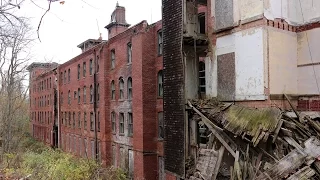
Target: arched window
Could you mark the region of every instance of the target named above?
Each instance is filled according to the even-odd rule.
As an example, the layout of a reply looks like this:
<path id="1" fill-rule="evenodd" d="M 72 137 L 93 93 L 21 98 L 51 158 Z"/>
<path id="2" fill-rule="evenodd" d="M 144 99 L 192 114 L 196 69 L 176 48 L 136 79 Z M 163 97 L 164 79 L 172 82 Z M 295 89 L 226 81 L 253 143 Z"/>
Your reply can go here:
<path id="1" fill-rule="evenodd" d="M 119 79 L 119 87 L 120 99 L 123 99 L 124 97 L 124 81 L 122 77 Z"/>
<path id="2" fill-rule="evenodd" d="M 69 89 L 68 94 L 68 104 L 71 104 L 71 94 Z"/>
<path id="3" fill-rule="evenodd" d="M 199 62 L 199 88 L 201 93 L 205 93 L 206 91 L 206 87 L 205 72 L 205 63 L 203 62 Z"/>
<path id="4" fill-rule="evenodd" d="M 128 60 L 127 58 L 128 63 L 131 63 L 132 61 L 132 45 L 130 41 L 127 45 L 127 52 Z"/>
<path id="5" fill-rule="evenodd" d="M 163 72 L 161 69 L 158 73 L 158 95 L 159 97 L 163 97 Z"/>
<path id="6" fill-rule="evenodd" d="M 114 80 L 112 80 L 111 85 L 111 99 L 114 100 L 115 100 L 115 85 Z"/>
<path id="7" fill-rule="evenodd" d="M 132 98 L 132 79 L 133 78 L 129 77 L 127 82 L 128 92 L 128 99 L 131 100 Z"/>
<path id="8" fill-rule="evenodd" d="M 93 87 L 94 86 L 90 85 L 90 102 L 93 103 Z"/>
<path id="9" fill-rule="evenodd" d="M 83 103 L 86 103 L 86 86 L 84 86 L 83 89 Z"/>

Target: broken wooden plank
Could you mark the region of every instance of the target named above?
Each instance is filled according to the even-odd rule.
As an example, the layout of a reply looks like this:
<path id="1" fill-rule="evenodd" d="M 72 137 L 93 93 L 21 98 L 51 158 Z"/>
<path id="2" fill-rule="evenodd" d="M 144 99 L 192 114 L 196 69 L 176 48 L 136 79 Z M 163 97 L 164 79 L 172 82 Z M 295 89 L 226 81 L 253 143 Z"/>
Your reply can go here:
<path id="1" fill-rule="evenodd" d="M 216 130 L 211 126 L 208 124 L 207 125 L 205 121 L 204 123 L 206 124 L 213 134 L 220 142 L 224 147 L 225 145 L 225 148 L 229 151 L 232 156 L 236 157 L 236 155 L 234 151 L 229 145 L 222 137 L 217 130 Z"/>
<path id="2" fill-rule="evenodd" d="M 293 132 L 290 130 L 285 128 L 281 128 L 281 132 L 286 136 L 293 137 Z"/>
<path id="3" fill-rule="evenodd" d="M 294 180 L 309 179 L 315 175 L 315 171 L 308 166 L 306 166 L 304 167 L 288 178 L 287 180 Z"/>
<path id="4" fill-rule="evenodd" d="M 212 178 L 210 179 L 215 180 L 216 180 L 217 176 L 219 172 L 220 167 L 222 160 L 224 154 L 225 148 L 224 146 L 221 146 L 218 153 L 218 157 L 215 167 Z"/>
<path id="5" fill-rule="evenodd" d="M 292 129 L 296 129 L 297 128 L 295 123 L 285 120 L 283 120 L 283 124 L 285 128 Z"/>
<path id="6" fill-rule="evenodd" d="M 284 137 L 285 140 L 292 146 L 298 150 L 301 154 L 305 154 L 304 151 L 304 149 L 299 145 L 301 144 L 299 144 L 291 137 Z"/>
<path id="7" fill-rule="evenodd" d="M 301 154 L 298 150 L 293 150 L 286 156 L 279 161 L 277 163 L 273 164 L 272 168 L 268 169 L 263 173 L 259 175 L 256 179 L 259 180 L 264 180 L 270 178 L 273 180 L 278 180 L 286 176 L 301 166 L 306 158 L 306 156 Z"/>
<path id="8" fill-rule="evenodd" d="M 282 118 L 278 123 L 277 127 L 274 133 L 273 140 L 272 142 L 275 143 L 276 139 L 277 139 L 278 135 L 283 123 L 283 122 Z"/>
<path id="9" fill-rule="evenodd" d="M 290 105 L 292 109 L 295 113 L 299 120 L 300 120 L 300 115 L 298 113 L 295 109 L 289 98 L 285 93 L 284 95 L 285 97 L 289 103 L 289 105 Z M 300 121 L 300 122 L 301 122 L 302 121 Z"/>
<path id="10" fill-rule="evenodd" d="M 220 142 L 230 153 L 232 156 L 236 157 L 236 155 L 234 151 L 230 146 L 219 133 L 218 131 L 219 129 L 223 130 L 222 129 L 218 127 L 218 128 L 216 128 L 217 126 L 215 125 L 206 117 L 197 109 L 189 102 L 191 101 L 188 101 L 188 105 L 193 108 L 193 110 L 199 114 L 201 116 L 202 120 L 205 124 Z"/>

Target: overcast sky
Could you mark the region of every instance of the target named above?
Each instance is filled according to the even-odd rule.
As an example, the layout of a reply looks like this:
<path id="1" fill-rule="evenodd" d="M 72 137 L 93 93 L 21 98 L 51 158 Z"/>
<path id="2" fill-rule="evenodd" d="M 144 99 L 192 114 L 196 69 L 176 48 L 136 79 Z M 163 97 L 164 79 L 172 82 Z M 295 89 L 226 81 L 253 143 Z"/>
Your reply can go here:
<path id="1" fill-rule="evenodd" d="M 77 45 L 86 40 L 91 38 L 96 40 L 99 36 L 99 30 L 102 34 L 103 39 L 107 40 L 107 30 L 103 28 L 109 23 L 111 14 L 115 8 L 117 0 L 65 0 L 65 2 L 62 6 L 59 2 L 52 2 L 50 11 L 44 18 L 40 30 L 40 35 L 41 43 L 37 39 L 32 48 L 33 59 L 32 62 L 39 62 L 52 61 L 60 63 L 63 63 L 80 54 L 81 52 Z M 120 6 L 124 6 L 126 9 L 126 18 L 128 23 L 132 25 L 139 23 L 143 20 L 147 20 L 149 24 L 153 23 L 161 19 L 161 0 L 118 0 Z M 44 9 L 39 8 L 29 0 L 26 0 L 19 11 L 23 15 L 30 18 L 30 23 L 33 28 L 34 37 L 36 37 L 36 31 L 40 18 L 48 7 L 48 0 L 33 0 L 36 4 Z"/>

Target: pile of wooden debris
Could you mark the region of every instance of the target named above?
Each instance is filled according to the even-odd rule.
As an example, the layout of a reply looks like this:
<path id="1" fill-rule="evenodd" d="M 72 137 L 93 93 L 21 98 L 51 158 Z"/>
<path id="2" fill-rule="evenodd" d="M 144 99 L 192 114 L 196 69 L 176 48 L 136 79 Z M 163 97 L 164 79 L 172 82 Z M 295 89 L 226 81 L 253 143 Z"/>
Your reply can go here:
<path id="1" fill-rule="evenodd" d="M 198 153 L 193 159 L 193 165 L 188 165 L 186 170 L 188 179 L 207 179 L 256 180 L 261 180 L 268 179 L 272 180 L 283 179 L 293 180 L 300 179 L 320 179 L 320 114 L 297 113 L 294 109 L 294 112 L 285 112 L 277 108 L 254 109 L 228 104 L 219 103 L 209 100 L 194 100 L 188 103 L 191 111 L 190 115 L 194 121 L 198 122 L 199 134 L 206 139 L 200 143 Z"/>

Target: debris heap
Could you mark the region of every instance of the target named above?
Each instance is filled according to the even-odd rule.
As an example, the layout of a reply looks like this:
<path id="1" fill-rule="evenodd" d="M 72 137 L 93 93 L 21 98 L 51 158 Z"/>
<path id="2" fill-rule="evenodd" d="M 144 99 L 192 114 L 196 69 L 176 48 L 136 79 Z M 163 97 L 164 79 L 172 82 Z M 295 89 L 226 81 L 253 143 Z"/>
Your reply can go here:
<path id="1" fill-rule="evenodd" d="M 263 180 L 267 179 L 274 180 L 286 179 L 290 180 L 307 179 L 320 179 L 320 113 L 299 113 L 293 109 L 293 112 L 282 111 L 280 108 L 267 108 L 259 109 L 237 106 L 230 103 L 222 103 L 212 100 L 193 100 L 188 102 L 188 106 L 190 107 L 192 120 L 196 121 L 200 127 L 206 127 L 198 132 L 204 134 L 206 138 L 205 144 L 200 144 L 196 157 L 193 161 L 193 165 L 188 165 L 186 170 L 188 179 L 196 180 L 205 179 L 258 180 Z"/>

